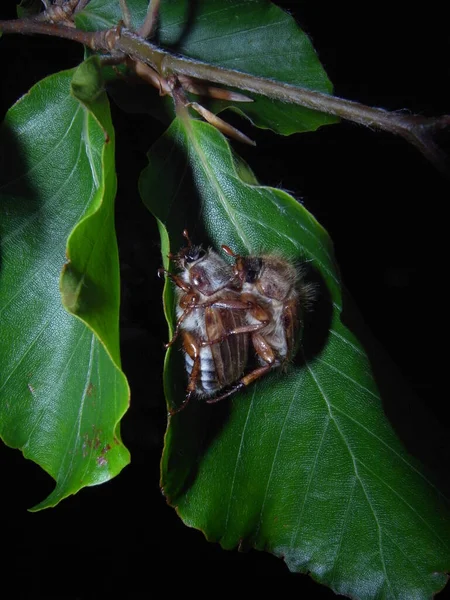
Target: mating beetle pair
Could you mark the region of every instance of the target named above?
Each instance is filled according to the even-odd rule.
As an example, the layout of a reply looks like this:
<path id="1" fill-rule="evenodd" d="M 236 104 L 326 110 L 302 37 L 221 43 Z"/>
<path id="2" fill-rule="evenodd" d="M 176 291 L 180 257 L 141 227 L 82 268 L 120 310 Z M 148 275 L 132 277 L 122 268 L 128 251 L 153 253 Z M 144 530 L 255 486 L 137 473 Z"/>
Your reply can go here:
<path id="1" fill-rule="evenodd" d="M 186 230 L 182 232 L 188 244 L 175 255 L 169 255 L 180 271 L 176 275 L 163 270 L 177 286 L 177 321 L 174 334 L 167 347 L 171 346 L 179 335 L 182 339 L 188 382 L 185 399 L 181 406 L 169 412 L 174 415 L 185 407 L 193 395 L 206 399 L 206 403 L 215 403 L 242 389 L 275 368 L 282 367 L 292 358 L 298 338 L 302 313 L 314 294 L 313 286 L 303 281 L 301 270 L 285 259 L 275 255 L 247 256 L 236 255 L 228 246 L 221 246 L 224 252 L 235 259 L 234 267 L 212 249 L 205 250 L 192 244 Z"/>

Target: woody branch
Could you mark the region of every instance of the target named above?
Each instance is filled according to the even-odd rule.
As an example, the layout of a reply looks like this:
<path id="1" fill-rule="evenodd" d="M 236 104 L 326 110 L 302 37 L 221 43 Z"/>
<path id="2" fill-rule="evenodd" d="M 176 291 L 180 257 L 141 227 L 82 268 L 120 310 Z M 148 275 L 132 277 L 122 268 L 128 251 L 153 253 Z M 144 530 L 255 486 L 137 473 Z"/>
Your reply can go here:
<path id="1" fill-rule="evenodd" d="M 156 71 L 161 78 L 180 76 L 216 83 L 333 115 L 368 127 L 381 129 L 400 136 L 418 148 L 427 159 L 442 172 L 448 175 L 448 167 L 447 156 L 434 141 L 432 135 L 450 125 L 450 115 L 433 118 L 387 111 L 319 92 L 233 70 L 223 68 L 186 57 L 176 56 L 148 41 L 141 35 L 119 26 L 106 30 L 91 32 L 86 32 L 61 24 L 49 23 L 42 19 L 19 19 L 11 21 L 0 21 L 0 32 L 4 34 L 12 33 L 25 34 L 41 34 L 55 36 L 75 41 L 84 45 L 99 53 L 108 54 L 119 60 L 128 58 L 137 63 L 144 63 Z M 142 33 L 147 36 L 151 27 L 142 27 Z"/>

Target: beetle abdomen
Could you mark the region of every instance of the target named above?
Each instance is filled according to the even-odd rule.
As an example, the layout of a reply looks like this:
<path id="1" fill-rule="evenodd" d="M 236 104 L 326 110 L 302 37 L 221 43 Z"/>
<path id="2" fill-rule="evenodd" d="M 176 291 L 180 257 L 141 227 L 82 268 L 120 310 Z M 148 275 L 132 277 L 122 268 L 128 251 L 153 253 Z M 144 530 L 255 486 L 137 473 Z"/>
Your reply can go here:
<path id="1" fill-rule="evenodd" d="M 197 384 L 196 393 L 200 396 L 208 396 L 213 395 L 222 388 L 222 385 L 218 378 L 210 347 L 205 347 L 200 349 L 200 372 Z M 194 361 L 186 352 L 185 357 L 185 364 L 188 375 L 190 377 L 193 367 Z"/>
<path id="2" fill-rule="evenodd" d="M 243 373 L 247 364 L 248 358 L 248 345 L 249 339 L 247 334 L 237 333 L 238 334 L 231 333 L 245 324 L 243 311 L 238 311 L 227 309 L 210 309 L 205 310 L 205 319 L 208 338 L 211 343 L 211 353 L 220 386 L 221 389 L 237 381 Z M 212 343 L 212 341 L 222 338 L 222 342 L 216 343 Z"/>

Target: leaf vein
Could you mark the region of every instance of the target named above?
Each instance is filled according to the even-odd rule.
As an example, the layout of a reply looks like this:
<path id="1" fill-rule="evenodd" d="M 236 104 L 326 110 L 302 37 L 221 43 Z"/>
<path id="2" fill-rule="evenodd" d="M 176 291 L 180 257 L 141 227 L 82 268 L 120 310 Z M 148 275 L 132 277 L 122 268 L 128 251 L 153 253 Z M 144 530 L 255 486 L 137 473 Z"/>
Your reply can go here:
<path id="1" fill-rule="evenodd" d="M 385 481 L 382 479 L 360 459 L 356 458 L 355 457 L 355 461 L 361 464 L 363 468 L 367 470 L 371 475 L 377 479 L 403 502 L 424 524 L 443 545 L 447 548 L 446 542 L 434 531 L 423 517 L 408 503 L 404 497 L 400 494 Z"/>
<path id="2" fill-rule="evenodd" d="M 333 565 L 330 576 L 330 583 L 334 582 L 335 576 L 335 572 L 341 549 L 345 531 L 347 526 L 349 514 L 350 514 L 350 508 L 357 481 L 356 476 L 353 480 L 353 484 L 349 496 L 347 506 L 342 523 L 340 535 L 337 546 L 335 556 L 333 561 Z"/>
<path id="3" fill-rule="evenodd" d="M 238 221 L 236 221 L 235 216 L 227 199 L 219 182 L 213 173 L 213 170 L 208 166 L 208 161 L 200 144 L 199 144 L 195 135 L 191 135 L 191 139 L 192 145 L 195 149 L 205 176 L 210 183 L 212 188 L 217 190 L 218 196 L 225 210 L 237 233 L 238 233 L 247 249 L 250 249 L 250 244 L 248 239 L 244 232 L 241 228 Z M 188 144 L 188 151 L 190 154 L 190 147 Z"/>
<path id="4" fill-rule="evenodd" d="M 336 367 L 330 364 L 324 360 L 318 357 L 316 357 L 314 362 L 318 362 L 338 373 L 351 382 L 356 386 L 365 391 L 376 399 L 382 401 L 379 395 L 375 393 L 371 390 L 357 381 L 353 378 Z"/>
<path id="5" fill-rule="evenodd" d="M 257 221 L 260 226 L 269 231 L 273 232 L 277 236 L 285 240 L 287 239 L 293 246 L 299 250 L 303 250 L 304 246 L 300 244 L 295 240 L 289 236 L 280 232 L 280 231 L 273 227 L 263 222 Z M 330 278 L 334 280 L 336 284 L 340 283 L 336 276 L 332 273 L 324 263 L 316 257 L 314 257 L 314 261 L 330 276 Z M 256 221 L 253 217 L 247 214 L 241 212 L 235 209 L 235 213 L 244 219 L 251 221 Z M 300 224 L 299 226 L 306 232 L 311 233 L 307 228 Z M 311 234 L 314 240 L 318 242 L 314 235 Z"/>
<path id="6" fill-rule="evenodd" d="M 265 492 L 263 500 L 260 511 L 259 519 L 255 534 L 255 540 L 262 524 L 264 510 L 273 473 L 281 442 L 286 424 L 293 405 L 296 398 L 297 392 L 301 384 L 299 380 L 292 395 L 292 399 L 286 412 L 281 429 L 278 439 L 277 447 L 276 447 L 273 458 L 269 475 L 267 481 Z"/>
<path id="7" fill-rule="evenodd" d="M 77 418 L 75 422 L 64 453 L 62 457 L 57 479 L 59 485 L 57 487 L 63 489 L 66 482 L 71 474 L 71 470 L 75 459 L 75 450 L 72 451 L 70 461 L 65 469 L 65 461 L 70 448 L 73 444 L 72 440 L 75 436 L 75 446 L 80 437 L 80 432 L 81 428 L 82 416 L 89 386 L 91 377 L 93 361 L 93 356 L 95 344 L 95 335 L 91 332 L 91 340 L 88 364 L 87 368 L 84 388 L 80 400 L 80 406 L 78 411 Z M 58 480 L 63 469 L 65 470 L 64 476 L 60 482 Z M 92 444 L 91 455 L 92 455 L 94 444 Z"/>
<path id="8" fill-rule="evenodd" d="M 229 497 L 223 537 L 225 537 L 228 527 L 229 519 L 231 510 L 231 506 L 235 484 L 236 476 L 238 468 L 238 465 L 240 461 L 243 447 L 243 443 L 246 430 L 254 400 L 255 396 L 256 389 L 254 387 L 252 397 L 248 410 L 244 426 L 242 432 L 240 443 L 238 451 L 230 489 L 230 493 Z"/>
<path id="9" fill-rule="evenodd" d="M 323 432 L 315 455 L 314 462 L 310 471 L 304 496 L 303 501 L 298 519 L 298 522 L 291 539 L 291 547 L 293 548 L 299 533 L 303 515 L 314 474 L 317 466 L 319 454 L 320 454 L 328 427 L 330 421 L 330 417 L 327 417 L 326 421 L 323 428 Z"/>
<path id="10" fill-rule="evenodd" d="M 330 328 L 329 332 L 339 339 L 344 343 L 350 346 L 356 352 L 365 358 L 366 358 L 366 356 L 363 350 L 357 346 L 352 342 L 342 335 L 340 334 L 335 330 Z"/>
<path id="11" fill-rule="evenodd" d="M 70 132 L 75 121 L 79 111 L 81 110 L 81 106 L 78 106 L 70 123 L 66 131 L 56 145 L 51 147 L 50 153 L 44 154 L 43 158 L 37 162 L 29 169 L 23 173 L 22 173 L 13 180 L 7 182 L 0 187 L 0 191 L 8 188 L 18 181 L 28 176 L 38 168 L 42 164 L 48 161 L 58 148 L 64 141 Z"/>
<path id="12" fill-rule="evenodd" d="M 419 568 L 411 559 L 409 555 L 404 552 L 403 548 L 401 548 L 393 538 L 385 531 L 384 534 L 390 541 L 401 553 L 405 558 L 412 566 L 414 569 L 418 574 L 423 583 L 425 588 L 427 588 L 429 584 L 429 582 L 424 578 L 423 573 Z"/>
<path id="13" fill-rule="evenodd" d="M 11 230 L 10 234 L 4 236 L 2 242 L 3 247 L 12 239 L 19 237 L 19 234 L 22 234 L 23 230 L 30 226 L 34 221 L 40 217 L 44 209 L 51 205 L 53 200 L 59 196 L 70 181 L 77 169 L 82 148 L 82 143 L 80 138 L 80 143 L 76 160 L 75 159 L 73 167 L 62 186 L 57 188 L 55 192 L 40 205 L 38 209 L 25 219 L 23 221 L 20 226 Z"/>
<path id="14" fill-rule="evenodd" d="M 90 113 L 86 110 L 84 111 L 83 126 L 83 134 L 85 150 L 88 161 L 90 168 L 93 180 L 97 189 L 100 187 L 100 183 L 98 174 L 96 168 L 92 144 L 90 137 L 89 129 L 90 119 Z"/>
<path id="15" fill-rule="evenodd" d="M 56 311 L 55 311 L 46 322 L 33 341 L 29 344 L 24 353 L 20 358 L 11 371 L 1 387 L 0 386 L 0 391 L 2 390 L 18 368 L 28 354 L 41 336 L 42 335 L 53 318 Z"/>
<path id="16" fill-rule="evenodd" d="M 206 38 L 200 38 L 197 40 L 190 41 L 190 48 L 209 42 L 212 40 L 224 40 L 231 37 L 238 37 L 247 34 L 260 31 L 271 27 L 280 26 L 278 25 L 285 26 L 287 21 L 283 20 L 278 22 L 270 23 L 251 28 L 235 30 L 225 34 L 217 35 Z M 226 59 L 220 59 L 220 64 L 226 64 Z"/>
<path id="17" fill-rule="evenodd" d="M 334 416 L 332 410 L 333 407 L 309 364 L 306 365 L 324 400 L 327 406 L 329 414 L 347 449 L 353 464 L 353 468 L 357 479 L 366 498 L 367 502 L 374 517 L 378 533 L 378 542 L 380 558 L 384 574 L 385 580 L 394 598 L 391 586 L 386 567 L 382 545 L 382 531 L 377 514 L 371 501 L 359 472 L 357 465 L 357 460 L 345 436 L 340 427 L 338 422 Z"/>
<path id="18" fill-rule="evenodd" d="M 445 498 L 445 497 L 427 477 L 419 470 L 415 466 L 409 462 L 398 452 L 395 449 L 369 429 L 366 427 L 359 421 L 349 415 L 344 411 L 335 405 L 331 404 L 334 409 L 363 429 L 370 435 L 376 439 L 389 450 L 394 454 L 408 466 L 411 470 L 415 472 L 429 485 L 438 492 L 441 496 Z"/>

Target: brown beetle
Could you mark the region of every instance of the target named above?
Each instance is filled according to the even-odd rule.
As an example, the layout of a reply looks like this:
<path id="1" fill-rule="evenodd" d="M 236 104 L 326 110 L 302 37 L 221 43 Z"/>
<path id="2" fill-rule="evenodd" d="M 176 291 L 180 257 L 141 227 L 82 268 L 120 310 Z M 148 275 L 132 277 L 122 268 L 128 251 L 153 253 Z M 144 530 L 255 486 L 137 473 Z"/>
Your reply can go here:
<path id="1" fill-rule="evenodd" d="M 247 331 L 260 366 L 250 371 L 234 384 L 228 392 L 210 402 L 218 401 L 243 388 L 263 376 L 271 370 L 278 367 L 285 368 L 294 355 L 298 340 L 303 312 L 308 309 L 315 295 L 315 285 L 304 282 L 302 270 L 286 259 L 274 255 L 248 256 L 244 257 L 233 252 L 229 247 L 224 245 L 222 249 L 235 259 L 234 274 L 241 292 L 240 297 L 241 302 L 248 303 L 251 307 L 246 313 Z M 254 327 L 253 332 L 248 328 Z"/>
<path id="2" fill-rule="evenodd" d="M 259 306 L 253 302 L 250 296 L 242 298 L 240 278 L 236 276 L 234 269 L 212 249 L 205 250 L 200 246 L 193 246 L 186 231 L 183 231 L 189 244 L 175 255 L 170 255 L 180 270 L 178 276 L 160 269 L 169 276 L 176 285 L 177 297 L 177 322 L 174 334 L 167 347 L 171 346 L 180 334 L 189 379 L 185 399 L 179 408 L 171 410 L 169 414 L 174 414 L 184 408 L 194 393 L 201 398 L 207 398 L 206 403 L 216 402 L 230 395 L 243 385 L 234 386 L 235 382 L 240 382 L 248 363 L 249 336 L 269 322 L 269 315 Z M 217 395 L 231 385 L 230 391 Z M 249 314 L 253 316 L 249 323 Z"/>

